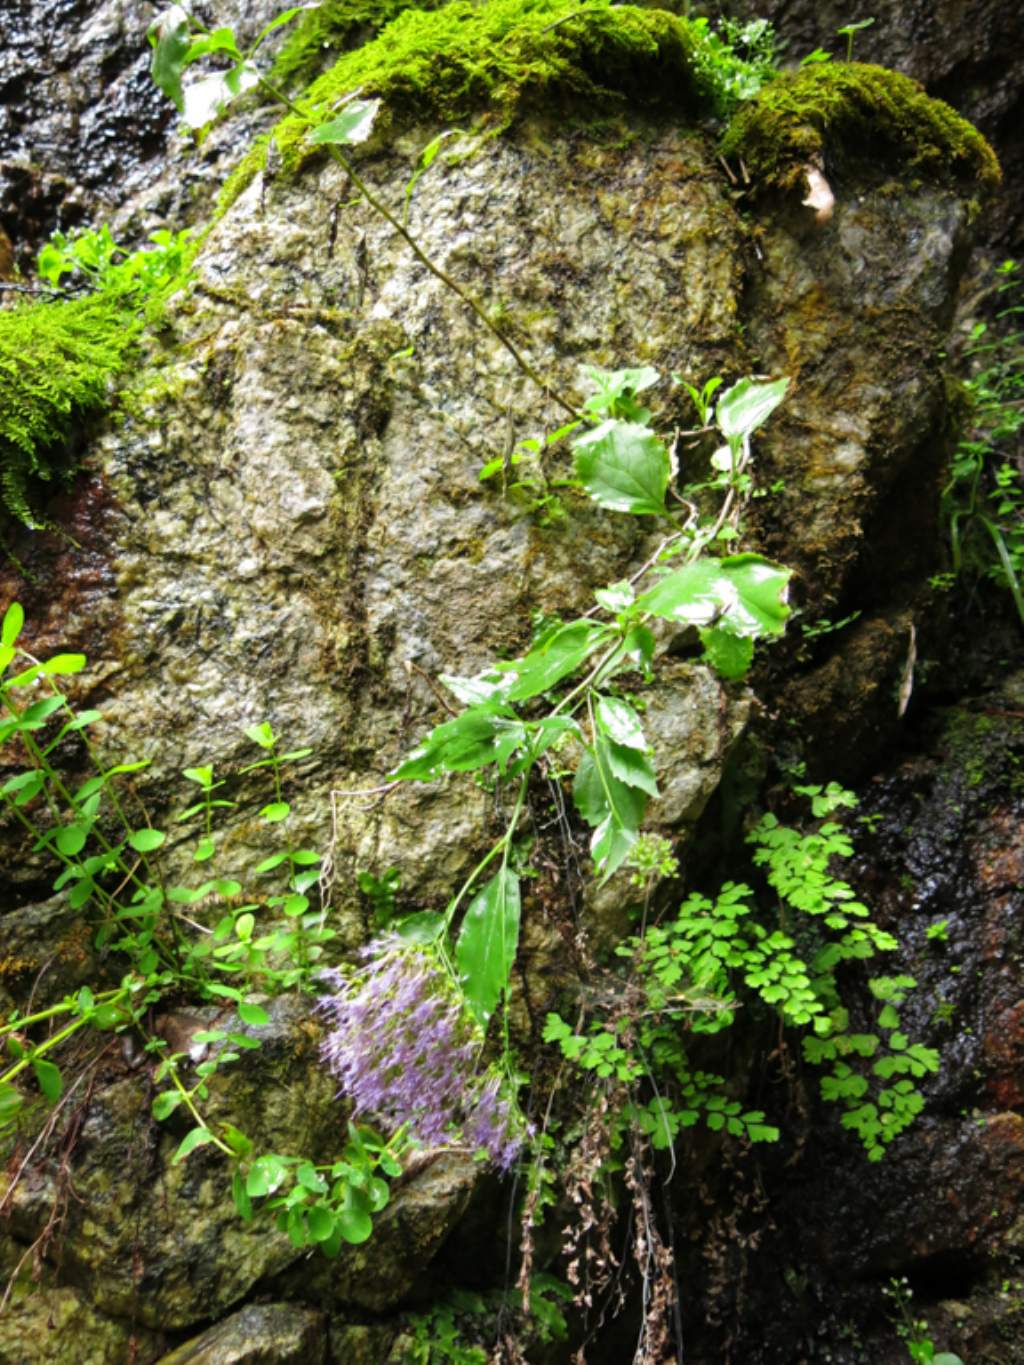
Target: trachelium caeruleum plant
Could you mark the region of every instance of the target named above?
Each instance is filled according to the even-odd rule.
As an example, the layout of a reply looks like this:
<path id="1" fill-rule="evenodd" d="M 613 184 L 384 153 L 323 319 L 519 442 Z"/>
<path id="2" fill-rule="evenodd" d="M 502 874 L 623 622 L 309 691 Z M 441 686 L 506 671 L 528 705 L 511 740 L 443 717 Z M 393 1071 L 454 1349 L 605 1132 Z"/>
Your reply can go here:
<path id="1" fill-rule="evenodd" d="M 363 966 L 350 974 L 333 968 L 321 978 L 335 990 L 319 1004 L 330 1026 L 321 1054 L 358 1112 L 372 1114 L 426 1147 L 446 1144 L 460 1131 L 471 1147 L 484 1151 L 493 1163 L 507 1172 L 523 1144 L 526 1129 L 513 1101 L 502 1094 L 501 1074 L 478 1070 L 482 1033 L 465 1008 L 463 997 L 437 962 L 432 948 L 396 934 L 372 942 L 362 953 Z"/>

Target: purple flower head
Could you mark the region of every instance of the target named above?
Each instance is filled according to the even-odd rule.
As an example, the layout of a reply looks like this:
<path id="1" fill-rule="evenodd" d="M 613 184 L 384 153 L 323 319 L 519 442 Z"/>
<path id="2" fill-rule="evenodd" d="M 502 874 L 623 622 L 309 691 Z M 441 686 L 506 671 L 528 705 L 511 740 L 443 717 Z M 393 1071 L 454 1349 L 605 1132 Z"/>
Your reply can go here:
<path id="1" fill-rule="evenodd" d="M 328 1017 L 330 1029 L 321 1049 L 321 1057 L 358 1113 L 371 1113 L 395 1128 L 406 1125 L 411 1136 L 428 1145 L 458 1138 L 460 1124 L 464 1140 L 475 1148 L 484 1148 L 493 1164 L 508 1171 L 522 1145 L 526 1129 L 515 1102 L 505 1095 L 501 1077 L 491 1068 L 480 1078 L 473 1064 L 483 1039 L 451 980 L 432 950 L 391 935 L 374 941 L 361 952 L 362 965 L 349 975 L 333 969 L 322 976 L 334 992 L 321 1000 L 317 1008 Z"/>

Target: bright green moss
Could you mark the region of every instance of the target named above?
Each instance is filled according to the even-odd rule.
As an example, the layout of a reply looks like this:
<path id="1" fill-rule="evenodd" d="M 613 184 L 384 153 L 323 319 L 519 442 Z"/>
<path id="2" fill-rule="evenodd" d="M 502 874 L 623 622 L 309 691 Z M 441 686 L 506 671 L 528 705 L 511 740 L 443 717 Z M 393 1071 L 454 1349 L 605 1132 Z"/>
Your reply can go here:
<path id="1" fill-rule="evenodd" d="M 27 525 L 38 525 L 27 502 L 26 487 L 30 477 L 50 480 L 55 472 L 47 454 L 70 437 L 73 423 L 81 414 L 107 406 L 111 402 L 113 378 L 122 368 L 144 325 L 142 318 L 117 297 L 102 293 L 76 300 L 33 303 L 0 312 L 0 487 L 7 510 Z"/>
<path id="2" fill-rule="evenodd" d="M 301 103 L 317 117 L 326 117 L 343 96 L 353 91 L 383 98 L 387 119 L 430 118 L 442 125 L 459 121 L 480 108 L 496 130 L 511 126 L 522 108 L 609 106 L 695 108 L 702 100 L 694 59 L 696 40 L 691 25 L 666 11 L 623 5 L 588 5 L 585 10 L 563 0 L 490 0 L 485 4 L 457 0 L 435 11 L 405 10 L 375 41 L 347 54 L 312 85 Z M 273 134 L 287 170 L 295 171 L 312 152 L 305 139 L 306 125 L 297 117 L 287 116 Z M 252 148 L 221 193 L 221 212 L 265 165 L 266 144 Z"/>
<path id="3" fill-rule="evenodd" d="M 755 178 L 786 187 L 801 178 L 801 166 L 812 159 L 862 151 L 876 159 L 880 152 L 915 171 L 942 179 L 977 182 L 986 189 L 997 185 L 1001 171 L 991 147 L 976 129 L 944 103 L 926 95 L 918 83 L 901 74 L 873 65 L 833 62 L 780 76 L 736 112 L 721 144 L 724 155 L 741 155 Z"/>
<path id="4" fill-rule="evenodd" d="M 424 10 L 437 9 L 443 0 L 357 0 L 325 0 L 318 8 L 310 11 L 301 18 L 281 48 L 270 75 L 274 84 L 289 89 L 309 82 L 323 66 L 326 56 L 343 52 L 372 37 L 404 11 L 413 8 Z"/>

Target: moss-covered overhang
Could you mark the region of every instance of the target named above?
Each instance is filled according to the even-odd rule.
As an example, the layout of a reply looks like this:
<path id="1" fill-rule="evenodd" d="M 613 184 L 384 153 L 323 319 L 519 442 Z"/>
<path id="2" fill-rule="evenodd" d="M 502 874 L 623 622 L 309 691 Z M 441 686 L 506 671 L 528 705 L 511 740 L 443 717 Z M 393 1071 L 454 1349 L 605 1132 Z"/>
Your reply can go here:
<path id="1" fill-rule="evenodd" d="M 601 2 L 580 7 L 571 0 L 459 0 L 426 10 L 407 8 L 386 0 L 385 11 L 401 10 L 374 40 L 343 55 L 298 100 L 314 119 L 326 119 L 352 92 L 384 101 L 377 128 L 387 131 L 410 121 L 434 121 L 439 128 L 472 119 L 495 132 L 510 128 L 524 115 L 553 109 L 586 115 L 618 108 L 685 118 L 712 117 L 719 106 L 700 27 L 667 9 Z M 721 144 L 726 155 L 740 155 L 759 183 L 784 187 L 799 183 L 808 163 L 853 159 L 859 155 L 982 194 L 999 183 L 1000 170 L 992 149 L 974 127 L 907 77 L 875 66 L 834 62 L 779 75 L 736 111 Z M 319 152 L 307 140 L 308 122 L 291 113 L 250 150 L 222 190 L 222 212 L 265 166 L 269 140 L 276 144 L 285 172 L 293 174 Z"/>
<path id="2" fill-rule="evenodd" d="M 781 75 L 737 110 L 722 141 L 723 154 L 741 156 L 756 181 L 785 188 L 801 182 L 806 165 L 864 156 L 903 167 L 909 172 L 986 194 L 1000 182 L 1001 173 L 995 154 L 983 135 L 942 101 L 929 97 L 917 82 L 896 72 L 869 64 L 832 62 Z"/>
<path id="3" fill-rule="evenodd" d="M 407 121 L 435 120 L 440 128 L 477 114 L 493 130 L 508 128 L 524 112 L 572 108 L 583 112 L 611 107 L 660 108 L 691 116 L 707 105 L 694 56 L 696 41 L 692 25 L 667 11 L 626 5 L 582 7 L 566 0 L 491 0 L 481 5 L 468 0 L 457 0 L 433 11 L 405 10 L 371 42 L 344 55 L 309 87 L 299 102 L 313 115 L 326 118 L 347 94 L 381 98 L 385 104 L 377 127 L 393 127 Z M 307 123 L 289 114 L 271 132 L 286 171 L 295 172 L 318 151 L 306 141 Z M 267 151 L 266 139 L 251 150 L 224 188 L 222 208 L 264 167 Z"/>

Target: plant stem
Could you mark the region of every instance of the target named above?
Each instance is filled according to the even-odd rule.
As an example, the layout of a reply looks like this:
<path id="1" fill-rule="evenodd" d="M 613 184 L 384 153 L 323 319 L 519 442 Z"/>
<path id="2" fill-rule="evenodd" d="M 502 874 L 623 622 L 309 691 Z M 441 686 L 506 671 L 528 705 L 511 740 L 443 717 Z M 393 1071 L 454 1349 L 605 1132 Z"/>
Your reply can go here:
<path id="1" fill-rule="evenodd" d="M 581 415 L 576 406 L 563 396 L 549 382 L 545 381 L 516 345 L 491 319 L 481 303 L 428 255 L 400 220 L 370 189 L 348 158 L 336 144 L 325 144 L 329 154 L 346 172 L 360 193 L 373 210 L 384 219 L 407 244 L 417 259 L 473 312 L 482 324 L 508 352 L 522 372 L 567 413 L 575 419 Z M 311 127 L 317 126 L 317 119 L 306 112 L 286 94 L 261 75 L 260 83 L 275 100 Z"/>

